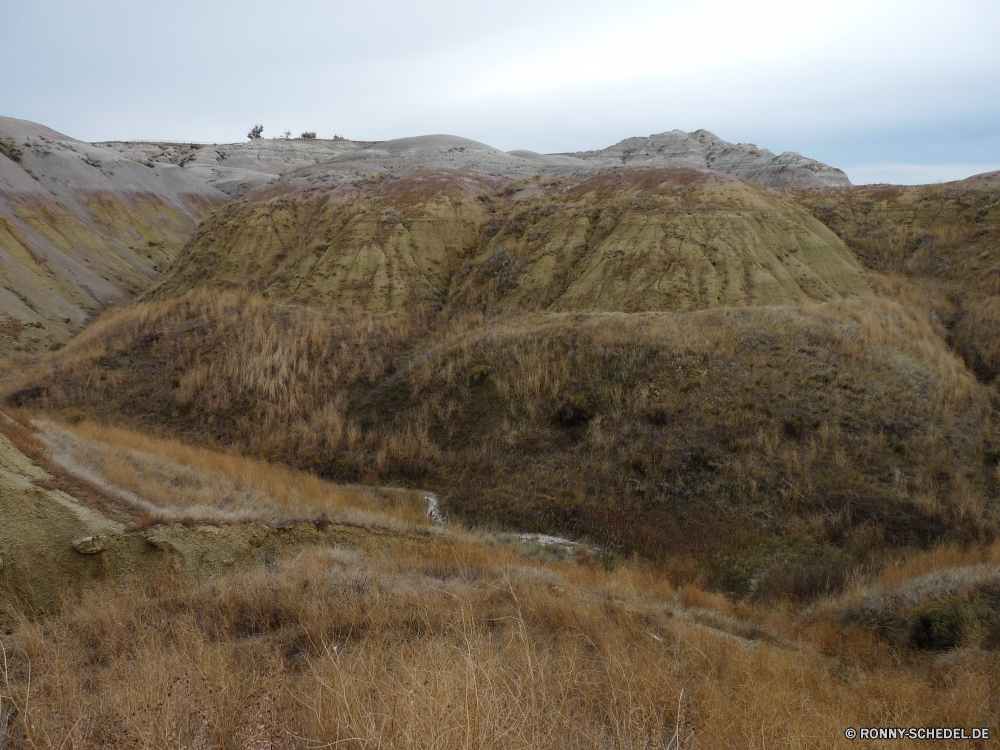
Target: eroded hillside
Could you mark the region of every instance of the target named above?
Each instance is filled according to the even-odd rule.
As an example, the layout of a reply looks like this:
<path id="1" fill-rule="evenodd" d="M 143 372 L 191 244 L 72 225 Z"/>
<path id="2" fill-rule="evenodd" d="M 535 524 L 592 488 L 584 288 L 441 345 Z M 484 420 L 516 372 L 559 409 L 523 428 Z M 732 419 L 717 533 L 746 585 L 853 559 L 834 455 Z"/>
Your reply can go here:
<path id="1" fill-rule="evenodd" d="M 875 282 L 913 307 L 931 314 L 946 327 L 948 340 L 975 373 L 986 382 L 994 382 L 1000 373 L 1000 188 L 990 174 L 947 185 L 904 187 L 884 185 L 833 191 L 795 191 L 796 199 L 838 234 L 866 267 L 881 275 Z"/>
<path id="2" fill-rule="evenodd" d="M 870 292 L 858 264 L 839 239 L 808 212 L 776 193 L 722 174 L 685 169 L 636 169 L 613 171 L 590 177 L 539 177 L 514 182 L 473 168 L 411 171 L 395 177 L 380 173 L 348 181 L 332 165 L 298 172 L 224 209 L 205 223 L 154 293 L 159 299 L 180 294 L 201 284 L 226 289 L 251 288 L 278 299 L 314 305 L 353 305 L 373 311 L 401 310 L 424 304 L 463 309 L 509 309 L 543 311 L 617 311 L 686 310 L 747 303 L 786 304 L 807 299 L 822 300 Z"/>
<path id="3" fill-rule="evenodd" d="M 897 303 L 872 296 L 805 306 L 729 308 L 686 313 L 602 313 L 435 316 L 424 312 L 375 315 L 358 310 L 324 311 L 275 303 L 255 295 L 199 290 L 171 300 L 144 303 L 99 321 L 46 364 L 9 387 L 7 403 L 171 433 L 194 441 L 290 463 L 338 480 L 401 484 L 438 490 L 447 511 L 477 522 L 590 537 L 602 545 L 659 558 L 672 553 L 731 554 L 764 538 L 811 539 L 790 553 L 819 568 L 810 586 L 836 586 L 822 571 L 830 560 L 878 545 L 928 544 L 935 540 L 989 538 L 996 533 L 998 481 L 992 395 L 949 350 L 941 326 Z"/>
<path id="4" fill-rule="evenodd" d="M 754 144 L 734 144 L 726 142 L 706 130 L 699 130 L 689 133 L 677 130 L 642 137 L 628 138 L 606 149 L 565 155 L 605 166 L 627 166 L 684 167 L 720 171 L 756 183 L 773 187 L 806 186 L 813 187 L 850 186 L 850 181 L 843 171 L 794 152 L 786 152 L 776 155 L 765 148 L 759 148 Z"/>
<path id="5" fill-rule="evenodd" d="M 118 154 L 77 141 L 35 123 L 0 116 L 0 355 L 16 350 L 38 351 L 62 344 L 99 310 L 145 291 L 175 257 L 199 222 L 229 198 L 176 167 L 147 167 Z"/>

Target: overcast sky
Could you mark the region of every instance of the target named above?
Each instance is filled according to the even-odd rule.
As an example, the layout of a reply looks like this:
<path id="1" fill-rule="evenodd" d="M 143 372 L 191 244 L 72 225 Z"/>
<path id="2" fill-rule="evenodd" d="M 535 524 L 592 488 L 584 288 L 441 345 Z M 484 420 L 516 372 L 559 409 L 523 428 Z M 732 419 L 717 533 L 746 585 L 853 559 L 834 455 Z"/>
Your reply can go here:
<path id="1" fill-rule="evenodd" d="M 19 0 L 5 5 L 0 30 L 0 114 L 33 120 L 80 139 L 159 139 L 238 142 L 256 121 L 265 125 L 264 137 L 313 129 L 322 137 L 385 139 L 431 133 L 453 133 L 501 148 L 556 152 L 603 148 L 628 136 L 704 128 L 731 142 L 752 142 L 776 152 L 796 151 L 844 169 L 854 182 L 934 183 L 1000 168 L 1000 2 L 996 0 L 864 0 L 717 0 L 601 1 L 507 0 L 501 3 L 394 0 L 341 1 L 179 0 L 163 3 L 128 0 Z"/>

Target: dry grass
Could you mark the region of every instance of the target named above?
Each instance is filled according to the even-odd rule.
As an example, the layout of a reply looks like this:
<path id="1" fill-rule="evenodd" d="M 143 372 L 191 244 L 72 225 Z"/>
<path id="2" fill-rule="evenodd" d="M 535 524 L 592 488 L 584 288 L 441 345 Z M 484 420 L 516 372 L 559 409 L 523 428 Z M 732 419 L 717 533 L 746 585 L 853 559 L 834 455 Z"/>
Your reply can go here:
<path id="1" fill-rule="evenodd" d="M 172 434 L 203 445 L 297 466 L 330 480 L 415 486 L 441 492 L 448 510 L 474 522 L 591 537 L 600 544 L 657 557 L 669 548 L 716 556 L 766 536 L 808 537 L 863 557 L 871 548 L 992 535 L 996 525 L 996 470 L 984 459 L 998 442 L 990 394 L 950 351 L 940 324 L 901 302 L 870 298 L 794 308 L 745 308 L 689 313 L 427 317 L 420 314 L 374 316 L 347 310 L 326 313 L 274 304 L 255 296 L 198 291 L 178 299 L 141 304 L 101 319 L 45 365 L 8 388 L 8 402 Z"/>
<path id="2" fill-rule="evenodd" d="M 118 519 L 145 526 L 152 523 L 223 524 L 256 522 L 277 525 L 304 521 L 327 522 L 400 531 L 427 530 L 430 522 L 421 493 L 334 485 L 311 474 L 276 464 L 189 445 L 176 440 L 154 438 L 132 430 L 104 427 L 88 422 L 56 424 L 46 420 L 33 420 L 23 411 L 17 416 L 31 423 L 31 430 L 18 423 L 8 423 L 5 432 L 15 438 L 15 444 L 67 480 L 84 483 L 104 495 L 98 509 Z M 75 495 L 78 488 L 68 487 Z"/>
<path id="3" fill-rule="evenodd" d="M 834 230 L 869 269 L 884 275 L 877 285 L 903 302 L 931 313 L 944 328 L 948 341 L 982 380 L 992 383 L 1000 372 L 1000 355 L 995 344 L 1000 324 L 996 301 L 1000 292 L 1000 193 L 996 187 L 979 188 L 954 185 L 903 188 L 884 186 L 822 191 L 795 191 L 798 200 L 813 211 L 814 215 Z"/>
<path id="4" fill-rule="evenodd" d="M 10 712 L 4 735 L 12 747 L 390 747 L 674 748 L 838 746 L 848 726 L 991 726 L 997 663 L 992 653 L 936 666 L 928 658 L 908 656 L 851 628 L 815 629 L 797 641 L 750 640 L 691 619 L 700 606 L 733 607 L 689 587 L 676 596 L 660 574 L 639 563 L 625 565 L 610 573 L 589 566 L 531 564 L 507 549 L 456 541 L 403 557 L 330 549 L 307 552 L 277 569 L 196 587 L 168 580 L 155 591 L 93 591 L 52 621 L 24 624 L 3 641 L 7 660 L 0 696 Z M 758 613 L 743 607 L 733 622 L 758 626 L 788 623 L 780 612 Z M 825 657 L 820 647 L 837 639 L 841 651 Z"/>
<path id="5" fill-rule="evenodd" d="M 849 726 L 988 726 L 996 732 L 1000 588 L 997 530 L 1000 448 L 991 380 L 995 286 L 990 249 L 993 200 L 948 190 L 865 189 L 798 196 L 866 259 L 882 297 L 785 308 L 724 309 L 684 314 L 510 315 L 326 312 L 276 304 L 257 295 L 193 291 L 178 299 L 147 302 L 104 316 L 62 351 L 26 371 L 8 373 L 7 402 L 66 420 L 42 425 L 42 436 L 0 419 L 0 426 L 25 452 L 54 469 L 71 460 L 101 486 L 137 497 L 160 512 L 225 520 L 333 517 L 402 532 L 427 527 L 422 506 L 330 485 L 326 479 L 396 482 L 441 491 L 448 510 L 480 524 L 588 535 L 622 555 L 552 554 L 483 530 L 449 527 L 427 544 L 399 547 L 372 535 L 364 550 L 316 547 L 271 568 L 197 584 L 166 574 L 156 586 L 92 589 L 48 621 L 25 620 L 1 638 L 0 745 L 17 748 L 164 747 L 214 748 L 423 747 L 641 748 L 866 746 L 842 739 Z"/>

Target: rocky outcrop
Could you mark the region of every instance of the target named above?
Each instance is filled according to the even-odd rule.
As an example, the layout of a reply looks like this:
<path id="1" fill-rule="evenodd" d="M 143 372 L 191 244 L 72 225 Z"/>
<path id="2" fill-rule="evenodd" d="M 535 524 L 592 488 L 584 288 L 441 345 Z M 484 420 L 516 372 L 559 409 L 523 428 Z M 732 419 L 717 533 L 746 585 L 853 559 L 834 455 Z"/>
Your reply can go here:
<path id="1" fill-rule="evenodd" d="M 537 172 L 540 163 L 488 149 L 433 143 L 441 158 L 454 159 L 455 169 L 420 170 L 395 179 L 382 172 L 342 183 L 344 163 L 363 167 L 363 152 L 290 174 L 276 184 L 227 207 L 206 221 L 152 295 L 171 298 L 202 284 L 227 289 L 252 288 L 279 299 L 314 305 L 349 305 L 375 311 L 390 311 L 425 304 L 477 309 L 497 308 L 561 311 L 622 311 L 687 310 L 746 303 L 782 304 L 870 293 L 857 261 L 838 238 L 812 215 L 781 195 L 721 173 L 684 169 L 627 169 L 606 171 L 584 178 L 512 180 L 472 169 L 491 159 L 496 170 L 511 166 Z M 394 158 L 400 170 L 418 165 L 419 149 L 407 144 L 369 157 L 382 166 Z"/>
<path id="2" fill-rule="evenodd" d="M 269 183 L 279 176 L 295 169 L 326 161 L 363 148 L 370 144 L 341 139 L 328 140 L 312 139 L 257 138 L 244 143 L 211 144 L 126 141 L 108 141 L 95 144 L 138 162 L 156 165 L 171 165 L 183 168 L 187 174 L 206 183 L 231 196 L 237 197 Z"/>
<path id="3" fill-rule="evenodd" d="M 717 171 L 769 186 L 842 186 L 851 184 L 843 172 L 791 151 L 778 155 L 750 144 L 730 144 L 702 129 L 691 134 L 676 130 L 646 138 L 630 138 L 603 150 L 570 154 L 542 154 L 525 150 L 502 151 L 483 143 L 453 135 L 436 134 L 373 143 L 347 140 L 257 139 L 235 144 L 199 144 L 136 142 L 105 142 L 96 144 L 143 163 L 174 165 L 237 198 L 294 171 L 317 166 L 330 179 L 353 180 L 359 176 L 384 175 L 399 177 L 421 169 L 468 168 L 484 174 L 522 180 L 543 172 L 550 176 L 583 176 L 624 166 L 681 167 Z"/>
<path id="4" fill-rule="evenodd" d="M 785 152 L 779 155 L 751 144 L 731 144 L 704 130 L 687 133 L 678 129 L 645 137 L 629 138 L 605 149 L 564 155 L 605 167 L 638 166 L 673 167 L 686 167 L 719 171 L 770 187 L 814 186 L 818 187 L 847 186 L 851 184 L 844 172 L 794 152 Z"/>
<path id="5" fill-rule="evenodd" d="M 97 311 L 147 289 L 180 250 L 200 221 L 229 197 L 175 165 L 146 166 L 112 151 L 86 144 L 35 123 L 0 116 L 0 354 L 14 349 L 37 350 L 60 345 Z"/>

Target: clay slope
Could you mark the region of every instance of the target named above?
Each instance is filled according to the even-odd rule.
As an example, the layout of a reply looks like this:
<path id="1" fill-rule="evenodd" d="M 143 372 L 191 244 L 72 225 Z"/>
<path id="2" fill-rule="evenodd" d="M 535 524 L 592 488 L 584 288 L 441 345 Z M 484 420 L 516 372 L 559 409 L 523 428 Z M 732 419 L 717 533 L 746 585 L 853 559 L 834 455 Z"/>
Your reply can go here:
<path id="1" fill-rule="evenodd" d="M 274 180 L 280 175 L 292 170 L 328 160 L 365 147 L 369 144 L 339 138 L 331 140 L 305 139 L 262 138 L 234 144 L 212 144 L 123 141 L 100 142 L 95 145 L 112 150 L 130 159 L 143 163 L 180 166 L 190 175 L 207 183 L 230 196 L 241 196 Z"/>
<path id="2" fill-rule="evenodd" d="M 821 300 L 869 292 L 859 265 L 840 240 L 808 212 L 774 192 L 722 174 L 686 169 L 625 169 L 579 178 L 538 176 L 544 165 L 456 138 L 456 142 L 406 143 L 396 152 L 377 147 L 396 160 L 401 177 L 371 170 L 362 151 L 291 174 L 273 185 L 225 208 L 206 221 L 155 292 L 158 297 L 176 296 L 198 285 L 257 289 L 277 298 L 304 303 L 359 306 L 374 311 L 396 310 L 419 304 L 445 304 L 462 309 L 498 308 L 561 311 L 621 311 L 686 310 L 745 303 L 785 304 L 808 298 Z M 505 176 L 515 169 L 531 180 L 508 180 Z M 437 169 L 415 169 L 420 164 L 433 164 Z M 387 156 L 368 156 L 382 165 Z"/>
<path id="3" fill-rule="evenodd" d="M 779 155 L 751 144 L 731 144 L 704 130 L 698 130 L 691 133 L 674 130 L 645 137 L 628 138 L 606 149 L 565 155 L 603 166 L 619 166 L 640 165 L 664 167 L 687 167 L 720 171 L 760 184 L 775 187 L 804 186 L 847 186 L 851 184 L 844 172 L 795 152 L 785 152 Z"/>
<path id="4" fill-rule="evenodd" d="M 175 166 L 146 167 L 109 150 L 97 148 L 28 121 L 0 117 L 0 328 L 0 353 L 13 349 L 39 349 L 61 344 L 98 310 L 145 290 L 176 255 L 199 222 L 228 197 Z"/>
<path id="5" fill-rule="evenodd" d="M 335 175 L 348 179 L 384 173 L 399 177 L 415 170 L 468 167 L 485 174 L 521 180 L 544 171 L 549 176 L 558 175 L 579 177 L 627 166 L 684 167 L 722 172 L 768 186 L 845 186 L 851 184 L 843 172 L 792 151 L 778 155 L 750 144 L 729 144 L 703 129 L 690 134 L 676 130 L 646 138 L 629 138 L 603 150 L 573 154 L 541 154 L 526 150 L 503 151 L 479 142 L 451 135 L 427 135 L 380 142 L 291 138 L 255 139 L 243 143 L 219 144 L 112 141 L 95 144 L 145 164 L 171 164 L 183 167 L 188 173 L 237 198 L 294 170 L 322 163 L 328 179 Z"/>

